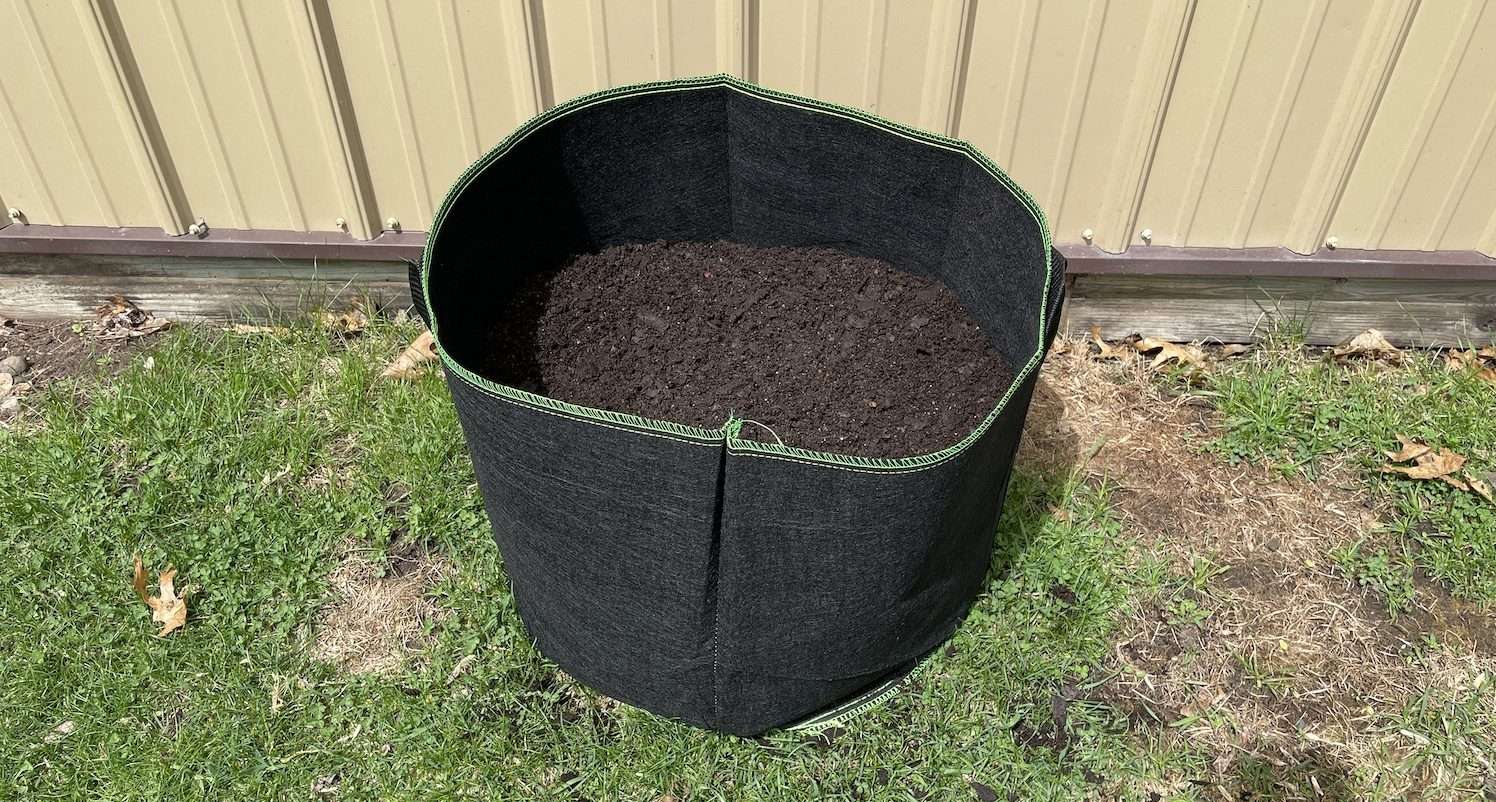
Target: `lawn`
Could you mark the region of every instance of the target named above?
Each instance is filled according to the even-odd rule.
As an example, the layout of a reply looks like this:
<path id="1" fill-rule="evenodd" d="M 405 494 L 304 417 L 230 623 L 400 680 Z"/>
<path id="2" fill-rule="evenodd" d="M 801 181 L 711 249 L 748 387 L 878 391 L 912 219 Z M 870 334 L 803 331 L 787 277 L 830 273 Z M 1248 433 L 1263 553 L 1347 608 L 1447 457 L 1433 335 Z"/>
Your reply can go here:
<path id="1" fill-rule="evenodd" d="M 1394 600 L 1409 594 L 1415 566 L 1444 582 L 1454 593 L 1484 602 L 1496 602 L 1496 505 L 1474 493 L 1457 490 L 1445 482 L 1414 482 L 1379 470 L 1390 463 L 1386 452 L 1397 451 L 1399 435 L 1453 450 L 1470 460 L 1463 473 L 1491 484 L 1496 467 L 1496 383 L 1482 378 L 1475 369 L 1453 369 L 1443 356 L 1412 353 L 1393 366 L 1380 359 L 1343 362 L 1311 356 L 1293 337 L 1207 375 L 1203 396 L 1222 412 L 1225 434 L 1212 448 L 1228 459 L 1270 461 L 1278 471 L 1314 478 L 1331 465 L 1347 463 L 1393 510 L 1386 525 L 1396 536 L 1392 548 L 1369 553 L 1356 546 L 1336 558 Z M 1410 600 L 1402 599 L 1393 608 L 1406 607 Z"/>
<path id="2" fill-rule="evenodd" d="M 0 544 L 10 556 L 0 574 L 0 799 L 387 799 L 722 800 L 765 799 L 949 800 L 1315 798 L 1477 797 L 1492 779 L 1491 645 L 1462 641 L 1434 625 L 1395 659 L 1432 678 L 1426 692 L 1365 698 L 1356 731 L 1330 750 L 1284 724 L 1287 746 L 1246 730 L 1247 713 L 1296 700 L 1298 678 L 1276 654 L 1241 646 L 1233 620 L 1263 600 L 1236 594 L 1230 548 L 1170 534 L 1194 529 L 1151 519 L 1160 504 L 1139 494 L 1134 441 L 1119 433 L 1185 413 L 1217 417 L 1177 448 L 1188 470 L 1226 480 L 1259 472 L 1296 493 L 1348 463 L 1357 499 L 1391 510 L 1384 526 L 1313 544 L 1336 594 L 1406 604 L 1405 627 L 1441 593 L 1466 616 L 1488 616 L 1496 567 L 1491 509 L 1447 491 L 1374 472 L 1394 433 L 1440 440 L 1490 471 L 1494 392 L 1428 366 L 1340 369 L 1284 349 L 1213 367 L 1201 388 L 1141 368 L 1091 361 L 1077 344 L 1047 367 L 1030 439 L 1071 444 L 1022 459 L 996 539 L 992 576 L 964 625 L 903 693 L 840 729 L 742 739 L 700 732 L 596 695 L 564 675 L 531 646 L 512 603 L 446 388 L 434 370 L 409 383 L 380 380 L 379 371 L 418 331 L 378 320 L 354 336 L 313 324 L 260 333 L 177 326 L 80 374 L 34 390 L 0 432 Z M 154 573 L 174 565 L 190 611 L 184 627 L 162 638 L 130 584 L 135 554 Z M 1216 703 L 1177 705 L 1146 690 L 1217 681 L 1187 673 L 1213 661 L 1238 667 Z M 1158 633 L 1173 639 L 1160 664 Z"/>

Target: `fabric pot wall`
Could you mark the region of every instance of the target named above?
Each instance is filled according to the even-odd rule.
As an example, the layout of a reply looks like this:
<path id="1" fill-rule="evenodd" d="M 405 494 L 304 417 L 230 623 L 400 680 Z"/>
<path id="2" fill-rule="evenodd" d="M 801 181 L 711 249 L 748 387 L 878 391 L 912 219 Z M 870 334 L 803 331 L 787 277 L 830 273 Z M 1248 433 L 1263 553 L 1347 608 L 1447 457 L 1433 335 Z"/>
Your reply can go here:
<path id="1" fill-rule="evenodd" d="M 701 726 L 745 735 L 870 702 L 951 634 L 982 585 L 1014 455 L 1040 361 L 1054 334 L 1064 269 L 1037 204 L 973 147 L 848 109 L 716 77 L 617 88 L 558 106 L 522 127 L 460 176 L 434 220 L 422 265 L 412 270 L 413 295 L 436 340 L 521 616 L 541 651 L 586 684 L 623 701 Z M 566 403 L 488 380 L 475 371 L 502 298 L 520 275 L 612 244 L 661 240 L 728 240 L 757 245 L 824 245 L 883 259 L 902 269 L 937 277 L 952 289 L 1017 375 L 982 425 L 949 449 L 900 459 L 850 457 L 743 439 L 738 418 L 711 430 Z"/>

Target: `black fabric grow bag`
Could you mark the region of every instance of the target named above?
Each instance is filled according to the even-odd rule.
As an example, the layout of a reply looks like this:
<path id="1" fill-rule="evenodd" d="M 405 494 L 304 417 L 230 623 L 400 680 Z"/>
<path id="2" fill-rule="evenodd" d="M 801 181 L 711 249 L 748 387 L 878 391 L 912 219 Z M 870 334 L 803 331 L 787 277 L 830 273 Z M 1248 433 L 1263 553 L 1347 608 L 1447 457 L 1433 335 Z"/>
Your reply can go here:
<path id="1" fill-rule="evenodd" d="M 742 734 L 862 709 L 951 634 L 984 582 L 997 521 L 1039 363 L 1053 336 L 1064 272 L 1038 205 L 972 146 L 848 109 L 716 77 L 617 88 L 561 105 L 524 125 L 460 176 L 435 218 L 421 266 L 411 272 L 415 304 L 434 334 L 519 611 L 539 649 L 580 680 L 617 699 L 704 727 Z M 848 457 L 738 438 L 739 419 L 706 429 L 575 405 L 495 383 L 474 372 L 501 300 L 518 276 L 576 254 L 627 242 L 723 240 L 759 245 L 824 245 L 885 260 L 904 270 L 936 276 L 955 292 L 1017 376 L 984 423 L 953 447 L 902 459 Z"/>

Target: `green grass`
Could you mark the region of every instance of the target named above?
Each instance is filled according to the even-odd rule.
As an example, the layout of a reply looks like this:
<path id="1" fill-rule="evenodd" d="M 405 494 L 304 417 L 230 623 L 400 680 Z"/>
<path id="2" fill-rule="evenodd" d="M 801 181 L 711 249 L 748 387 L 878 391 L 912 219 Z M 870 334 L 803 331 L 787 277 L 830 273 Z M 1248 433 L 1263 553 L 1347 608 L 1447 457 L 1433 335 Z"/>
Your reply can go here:
<path id="1" fill-rule="evenodd" d="M 415 331 L 381 325 L 346 343 L 324 331 L 296 327 L 286 337 L 242 336 L 191 327 L 164 334 L 148 371 L 140 355 L 117 377 L 54 384 L 0 441 L 0 680 L 0 799 L 308 799 L 318 778 L 335 777 L 336 799 L 652 799 L 667 793 L 686 800 L 819 799 L 974 799 L 972 780 L 1022 799 L 1191 797 L 1201 792 L 1182 778 L 1207 776 L 1206 758 L 1129 729 L 1121 713 L 1095 698 L 1110 632 L 1132 605 L 1161 592 L 1164 570 L 1124 542 L 1101 489 L 1065 477 L 1017 476 L 998 534 L 997 572 L 949 649 L 940 651 L 915 685 L 826 744 L 801 734 L 778 734 L 759 742 L 706 733 L 626 707 L 569 721 L 560 714 L 577 689 L 533 649 L 516 616 L 447 391 L 436 375 L 405 386 L 378 381 L 378 369 Z M 307 656 L 319 610 L 329 597 L 327 576 L 347 540 L 377 549 L 406 529 L 431 540 L 456 568 L 434 591 L 444 610 L 425 659 L 385 676 L 347 676 Z M 186 628 L 161 640 L 129 585 L 132 553 L 154 568 L 176 565 L 191 608 Z M 1052 701 L 1063 689 L 1070 697 L 1065 748 L 1022 744 L 1015 733 L 1052 728 Z M 387 490 L 395 484 L 410 489 L 409 508 L 390 509 Z M 61 722 L 74 722 L 71 734 L 49 742 L 47 735 Z M 469 654 L 471 668 L 449 685 L 448 673 Z"/>
<path id="2" fill-rule="evenodd" d="M 1331 558 L 1359 584 L 1376 592 L 1393 616 L 1410 611 L 1414 606 L 1416 595 L 1413 560 L 1404 550 L 1394 554 L 1386 549 L 1367 550 L 1363 540 L 1344 548 L 1331 551 Z"/>
<path id="3" fill-rule="evenodd" d="M 1317 479 L 1330 461 L 1347 460 L 1394 513 L 1387 526 L 1409 549 L 1414 562 L 1460 595 L 1485 602 L 1496 601 L 1496 506 L 1471 493 L 1437 482 L 1417 481 L 1377 472 L 1387 461 L 1384 452 L 1397 450 L 1399 433 L 1467 456 L 1470 474 L 1480 476 L 1496 472 L 1496 387 L 1464 371 L 1447 371 L 1438 355 L 1410 352 L 1403 366 L 1390 367 L 1377 363 L 1337 363 L 1309 354 L 1300 344 L 1281 341 L 1248 357 L 1219 364 L 1203 375 L 1200 393 L 1220 410 L 1226 431 L 1211 447 L 1224 459 L 1265 461 L 1286 475 Z M 1350 557 L 1347 567 L 1363 583 L 1377 585 L 1356 567 L 1365 563 Z M 1399 560 L 1388 556 L 1388 571 Z M 1403 589 L 1387 587 L 1395 596 Z"/>
<path id="4" fill-rule="evenodd" d="M 1365 792 L 1368 798 L 1387 799 L 1407 799 L 1409 788 L 1421 788 L 1425 798 L 1462 799 L 1488 799 L 1496 794 L 1496 781 L 1489 768 L 1496 751 L 1496 695 L 1490 678 L 1482 676 L 1482 681 L 1474 687 L 1453 691 L 1428 689 L 1405 707 L 1398 716 L 1382 721 L 1382 732 L 1387 744 L 1396 746 L 1396 753 L 1387 756 L 1388 769 L 1372 778 Z"/>

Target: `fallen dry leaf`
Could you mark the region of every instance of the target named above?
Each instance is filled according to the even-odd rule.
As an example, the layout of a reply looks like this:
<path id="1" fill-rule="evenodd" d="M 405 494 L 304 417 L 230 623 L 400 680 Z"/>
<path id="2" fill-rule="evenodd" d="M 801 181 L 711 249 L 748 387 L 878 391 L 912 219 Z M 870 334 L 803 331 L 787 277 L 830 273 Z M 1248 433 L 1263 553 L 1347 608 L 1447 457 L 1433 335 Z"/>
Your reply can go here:
<path id="1" fill-rule="evenodd" d="M 169 568 L 158 575 L 159 597 L 150 597 L 147 591 L 146 573 L 139 555 L 134 558 L 135 565 L 133 583 L 134 590 L 141 599 L 152 611 L 152 620 L 163 625 L 157 636 L 162 637 L 185 625 L 187 610 L 185 598 L 177 596 L 174 586 L 175 568 Z"/>
<path id="2" fill-rule="evenodd" d="M 339 774 L 333 774 L 321 776 L 315 779 L 312 785 L 312 791 L 315 796 L 328 796 L 336 794 L 340 785 L 341 779 Z"/>
<path id="3" fill-rule="evenodd" d="M 170 325 L 170 321 L 152 316 L 121 295 L 113 295 L 103 304 L 95 309 L 95 320 L 92 326 L 93 334 L 100 340 L 111 341 L 142 337 L 159 331 Z"/>
<path id="4" fill-rule="evenodd" d="M 1252 350 L 1252 346 L 1245 344 L 1234 343 L 1222 345 L 1219 352 L 1220 358 L 1230 358 L 1246 354 Z"/>
<path id="5" fill-rule="evenodd" d="M 1398 433 L 1397 438 L 1402 447 L 1396 452 L 1385 452 L 1389 460 L 1393 462 L 1406 462 L 1415 459 L 1431 450 L 1430 446 L 1412 440 Z"/>
<path id="6" fill-rule="evenodd" d="M 1206 360 L 1204 352 L 1198 347 L 1191 345 L 1180 345 L 1161 339 L 1146 336 L 1134 344 L 1134 348 L 1141 353 L 1159 351 L 1150 364 L 1151 368 L 1156 369 L 1170 361 L 1175 361 L 1179 364 L 1202 368 Z"/>
<path id="7" fill-rule="evenodd" d="M 362 332 L 368 325 L 368 318 L 362 311 L 356 308 L 351 308 L 342 312 L 330 311 L 323 311 L 318 314 L 318 319 L 323 326 L 339 334 L 356 334 Z"/>
<path id="8" fill-rule="evenodd" d="M 1338 360 L 1359 357 L 1374 359 L 1385 359 L 1392 362 L 1401 361 L 1402 351 L 1392 345 L 1378 329 L 1369 329 L 1343 341 L 1332 349 L 1332 356 Z"/>
<path id="9" fill-rule="evenodd" d="M 420 365 L 437 357 L 432 335 L 429 330 L 423 332 L 381 372 L 381 377 L 399 380 L 410 380 L 420 373 Z"/>
<path id="10" fill-rule="evenodd" d="M 1461 370 L 1470 367 L 1479 365 L 1479 358 L 1475 351 L 1462 351 L 1455 348 L 1444 352 L 1445 366 L 1450 370 Z"/>
<path id="11" fill-rule="evenodd" d="M 475 654 L 467 654 L 457 662 L 447 677 L 446 684 L 450 685 L 470 668 L 477 659 Z"/>
<path id="12" fill-rule="evenodd" d="M 1098 326 L 1092 325 L 1090 329 L 1091 340 L 1099 349 L 1093 358 L 1098 359 L 1126 359 L 1132 356 L 1133 352 L 1126 347 L 1109 345 L 1102 337 Z"/>
<path id="13" fill-rule="evenodd" d="M 1464 475 L 1464 479 L 1470 489 L 1487 500 L 1489 502 L 1496 503 L 1496 495 L 1493 491 L 1491 484 L 1484 479 L 1478 477 L 1467 471 Z"/>
<path id="14" fill-rule="evenodd" d="M 61 740 L 69 735 L 76 729 L 76 723 L 72 720 L 65 720 L 57 725 L 43 737 L 43 741 L 50 744 Z"/>
<path id="15" fill-rule="evenodd" d="M 1496 385 L 1496 346 L 1485 346 L 1478 350 L 1473 349 L 1467 350 L 1450 349 L 1444 353 L 1445 365 L 1450 371 L 1472 370 L 1477 379 Z"/>
<path id="16" fill-rule="evenodd" d="M 1397 461 L 1415 460 L 1415 464 L 1410 466 L 1387 465 L 1380 468 L 1381 472 L 1402 474 L 1414 479 L 1443 481 L 1461 490 L 1470 490 L 1469 486 L 1454 475 L 1463 468 L 1466 461 L 1465 457 L 1446 448 L 1436 451 L 1431 447 L 1398 435 L 1399 442 L 1403 445 L 1401 451 L 1388 453 L 1389 460 Z"/>

